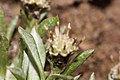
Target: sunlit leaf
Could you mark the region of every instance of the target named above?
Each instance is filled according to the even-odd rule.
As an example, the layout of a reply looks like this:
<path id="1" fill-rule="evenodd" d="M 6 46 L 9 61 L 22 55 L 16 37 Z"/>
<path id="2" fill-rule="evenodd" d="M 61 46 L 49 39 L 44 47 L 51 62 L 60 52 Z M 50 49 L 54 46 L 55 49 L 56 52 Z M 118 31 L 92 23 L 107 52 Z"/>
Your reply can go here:
<path id="1" fill-rule="evenodd" d="M 7 30 L 7 36 L 8 40 L 11 40 L 11 38 L 15 29 L 18 19 L 18 16 L 16 16 L 11 22 Z"/>
<path id="2" fill-rule="evenodd" d="M 54 18 L 50 18 L 46 19 L 40 23 L 39 28 L 38 26 L 38 31 L 41 37 L 43 37 L 44 36 L 46 32 L 45 28 L 48 28 L 49 29 L 55 26 L 59 20 L 58 17 L 52 17 Z"/>
<path id="3" fill-rule="evenodd" d="M 28 80 L 40 80 L 38 75 L 32 64 L 30 62 L 29 67 L 27 79 Z"/>
<path id="4" fill-rule="evenodd" d="M 17 80 L 25 80 L 25 75 L 23 71 L 21 71 L 23 70 L 17 67 L 14 68 L 9 68 L 9 69 L 13 75 L 14 75 Z"/>
<path id="5" fill-rule="evenodd" d="M 42 40 L 39 35 L 36 31 L 35 27 L 33 28 L 31 33 L 35 41 L 39 54 L 42 64 L 42 65 L 44 69 L 46 59 L 46 55 L 45 48 L 43 44 Z"/>
<path id="6" fill-rule="evenodd" d="M 85 51 L 81 53 L 81 54 L 76 57 L 70 65 L 71 66 L 67 66 L 69 67 L 65 70 L 64 74 L 67 75 L 71 74 L 77 67 L 81 64 L 92 54 L 94 50 L 87 50 L 89 51 Z"/>
<path id="7" fill-rule="evenodd" d="M 28 58 L 27 54 L 24 52 L 23 57 L 22 68 L 24 72 L 27 79 L 28 80 L 39 80 L 39 77 L 36 71 L 31 63 Z"/>
<path id="8" fill-rule="evenodd" d="M 10 72 L 11 71 L 7 69 L 6 76 L 5 80 L 17 80 L 14 75 Z M 1 80 L 1 79 L 0 78 L 0 80 Z"/>
<path id="9" fill-rule="evenodd" d="M 28 80 L 39 80 L 39 77 L 36 71 L 29 60 L 26 52 L 24 51 L 25 47 L 24 43 L 21 38 L 21 44 L 20 48 L 21 46 L 20 52 L 21 50 L 20 55 L 20 59 L 19 57 L 20 61 L 21 67 L 23 70 L 27 79 Z"/>
<path id="10" fill-rule="evenodd" d="M 27 77 L 28 73 L 29 67 L 30 62 L 26 53 L 24 51 L 23 56 L 22 68 L 24 72 L 26 77 Z"/>
<path id="11" fill-rule="evenodd" d="M 45 80 L 45 75 L 41 61 L 39 55 L 35 41 L 33 37 L 30 33 L 27 33 L 24 29 L 23 30 L 20 26 L 19 29 L 18 29 L 20 34 L 26 45 L 28 50 L 27 53 L 28 57 L 31 62 L 33 66 L 36 70 L 40 76 L 41 80 Z"/>
<path id="12" fill-rule="evenodd" d="M 4 36 L 6 35 L 0 35 L 0 79 L 4 78 L 2 79 L 4 79 L 6 74 L 6 67 L 8 63 L 8 54 L 7 56 L 8 48 L 8 41 L 6 37 Z"/>
<path id="13" fill-rule="evenodd" d="M 1 8 L 0 6 L 0 33 L 5 33 L 6 31 L 6 25 L 4 13 Z"/>

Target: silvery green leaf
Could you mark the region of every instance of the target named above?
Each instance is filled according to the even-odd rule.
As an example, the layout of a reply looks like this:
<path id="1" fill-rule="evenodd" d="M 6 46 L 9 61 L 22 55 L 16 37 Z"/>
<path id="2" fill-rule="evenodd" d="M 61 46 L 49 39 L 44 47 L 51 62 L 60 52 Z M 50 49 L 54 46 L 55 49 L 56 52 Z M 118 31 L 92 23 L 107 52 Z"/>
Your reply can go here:
<path id="1" fill-rule="evenodd" d="M 78 66 L 79 68 L 79 65 L 83 63 L 93 52 L 95 50 L 89 50 L 85 51 L 78 55 L 68 67 L 65 71 L 64 74 L 67 75 L 71 74 Z"/>
<path id="2" fill-rule="evenodd" d="M 30 62 L 29 67 L 27 79 L 28 80 L 40 80 L 39 77 L 39 76 L 31 63 Z"/>
<path id="3" fill-rule="evenodd" d="M 10 72 L 11 71 L 7 69 L 6 76 L 5 80 L 17 80 L 14 75 Z M 1 79 L 0 78 L 0 80 L 1 80 Z"/>
<path id="4" fill-rule="evenodd" d="M 26 52 L 24 50 L 23 53 L 24 51 L 23 56 L 23 57 L 22 61 L 23 59 L 22 64 L 22 68 L 25 74 L 27 80 L 39 80 L 39 77 L 36 71 L 29 60 Z"/>
<path id="5" fill-rule="evenodd" d="M 19 27 L 18 30 L 21 36 L 24 41 L 26 46 L 27 46 L 27 52 L 26 52 L 29 59 L 35 69 L 39 75 L 39 77 L 42 79 L 40 80 L 45 80 L 45 75 L 44 70 L 42 65 L 41 60 L 39 56 L 39 55 L 35 41 L 32 35 L 31 34 L 26 32 L 23 28 Z"/>
<path id="6" fill-rule="evenodd" d="M 39 76 L 31 63 L 28 58 L 27 54 L 24 52 L 24 53 L 23 57 L 24 55 L 23 59 L 22 68 L 26 76 L 27 80 L 39 80 Z"/>
<path id="7" fill-rule="evenodd" d="M 25 50 L 23 56 L 22 68 L 26 77 L 27 77 L 28 73 L 29 67 L 30 62 L 26 53 L 25 54 Z"/>
<path id="8" fill-rule="evenodd" d="M 24 50 L 26 49 L 26 47 L 22 38 L 20 41 L 20 52 L 18 60 L 19 58 L 19 67 L 23 69 L 25 75 L 27 78 L 29 68 L 29 64 L 30 62 L 28 58 L 27 54 Z"/>
<path id="9" fill-rule="evenodd" d="M 17 80 L 26 80 L 24 72 L 22 71 L 23 70 L 17 67 L 13 68 L 9 67 L 9 69 L 13 75 L 14 75 Z"/>
<path id="10" fill-rule="evenodd" d="M 40 37 L 35 28 L 36 27 L 34 27 L 31 32 L 32 35 L 35 41 L 39 54 L 42 64 L 42 65 L 44 69 L 46 58 L 46 54 L 44 45 L 41 38 Z"/>

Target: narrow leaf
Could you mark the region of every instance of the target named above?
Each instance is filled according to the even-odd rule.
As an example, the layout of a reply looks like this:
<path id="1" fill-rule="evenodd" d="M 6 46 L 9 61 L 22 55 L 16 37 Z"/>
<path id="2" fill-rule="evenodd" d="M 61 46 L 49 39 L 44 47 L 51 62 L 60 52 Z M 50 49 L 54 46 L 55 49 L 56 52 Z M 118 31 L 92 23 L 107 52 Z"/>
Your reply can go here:
<path id="1" fill-rule="evenodd" d="M 24 43 L 23 39 L 20 38 L 20 44 L 19 44 L 19 48 L 20 50 L 19 50 L 20 52 L 19 52 L 19 56 L 17 57 L 18 61 L 17 64 L 14 64 L 15 67 L 23 68 L 24 65 L 23 65 L 25 60 L 25 64 L 27 65 L 28 64 L 28 59 L 27 60 L 25 54 L 26 45 Z M 13 63 L 15 62 L 15 61 Z M 27 67 L 27 66 L 26 67 Z"/>
<path id="2" fill-rule="evenodd" d="M 0 6 L 0 33 L 5 33 L 6 31 L 6 25 L 4 13 L 1 8 Z"/>
<path id="3" fill-rule="evenodd" d="M 25 75 L 27 80 L 39 80 L 39 76 L 36 71 L 32 65 L 29 60 L 26 52 L 24 51 L 25 47 L 23 43 L 23 41 L 21 41 L 21 47 L 20 45 L 21 49 L 20 52 L 21 50 L 20 56 L 22 57 L 18 59 L 22 59 L 20 61 L 22 69 L 23 69 Z M 22 40 L 22 39 L 21 38 L 21 40 Z"/>
<path id="4" fill-rule="evenodd" d="M 13 75 L 14 75 L 17 80 L 25 80 L 25 74 L 24 73 L 20 68 L 16 67 L 17 68 L 9 68 L 9 69 Z"/>
<path id="5" fill-rule="evenodd" d="M 17 80 L 14 75 L 10 72 L 11 71 L 7 69 L 6 76 L 5 80 Z M 0 80 L 1 80 L 1 79 L 0 78 Z"/>
<path id="6" fill-rule="evenodd" d="M 11 40 L 11 38 L 15 29 L 18 19 L 18 16 L 16 16 L 11 22 L 7 30 L 7 36 L 8 40 Z"/>
<path id="7" fill-rule="evenodd" d="M 47 15 L 47 11 L 45 11 L 40 14 L 39 22 L 41 22 L 45 17 Z"/>
<path id="8" fill-rule="evenodd" d="M 6 73 L 6 67 L 8 63 L 8 57 L 7 53 L 8 49 L 8 41 L 6 37 L 4 36 L 6 35 L 0 35 L 0 79 L 3 78 L 4 80 Z"/>
<path id="9" fill-rule="evenodd" d="M 70 65 L 71 66 L 67 66 L 69 67 L 65 70 L 64 74 L 67 75 L 71 74 L 77 67 L 81 64 L 92 54 L 94 50 L 87 50 L 89 51 L 85 51 L 81 53 L 81 54 L 76 57 Z"/>
<path id="10" fill-rule="evenodd" d="M 26 76 L 26 79 L 29 80 L 39 80 L 39 76 L 31 63 L 28 58 L 27 54 L 24 52 L 23 57 L 23 59 L 22 68 Z"/>
<path id="11" fill-rule="evenodd" d="M 59 20 L 58 17 L 52 17 L 54 18 L 50 18 L 46 19 L 40 23 L 39 28 L 38 26 L 38 31 L 41 37 L 43 37 L 44 36 L 46 32 L 45 28 L 48 28 L 49 29 L 55 26 Z"/>
<path id="12" fill-rule="evenodd" d="M 24 72 L 26 77 L 27 77 L 29 68 L 29 65 L 30 63 L 27 55 L 24 50 L 23 57 L 22 68 Z"/>
<path id="13" fill-rule="evenodd" d="M 28 75 L 27 80 L 40 80 L 39 77 L 39 76 L 31 63 L 29 65 Z"/>
<path id="14" fill-rule="evenodd" d="M 89 80 L 95 80 L 95 76 L 94 72 L 93 72 L 90 77 Z"/>
<path id="15" fill-rule="evenodd" d="M 39 53 L 39 57 L 41 60 L 43 68 L 44 68 L 46 59 L 45 47 L 44 46 L 42 40 L 39 35 L 36 31 L 35 27 L 33 28 L 31 33 L 34 39 Z"/>
<path id="16" fill-rule="evenodd" d="M 38 76 L 42 79 L 40 80 L 45 80 L 45 75 L 41 61 L 39 57 L 39 55 L 36 44 L 35 43 L 33 36 L 25 31 L 25 30 L 20 27 L 19 26 L 19 30 L 18 28 L 20 34 L 26 45 L 28 50 L 27 54 L 29 59 L 31 62 L 33 66 L 36 70 L 40 76 Z"/>

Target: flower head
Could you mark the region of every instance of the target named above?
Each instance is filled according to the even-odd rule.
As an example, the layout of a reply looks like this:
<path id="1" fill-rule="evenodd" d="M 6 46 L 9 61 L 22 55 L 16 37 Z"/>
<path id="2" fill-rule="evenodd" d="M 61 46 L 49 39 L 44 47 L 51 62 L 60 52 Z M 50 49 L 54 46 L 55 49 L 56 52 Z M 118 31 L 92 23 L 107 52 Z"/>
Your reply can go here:
<path id="1" fill-rule="evenodd" d="M 45 7 L 49 7 L 48 4 L 49 3 L 45 0 L 20 0 L 25 4 L 32 4 L 30 5 L 35 4 L 36 4 L 36 5 L 44 8 Z"/>
<path id="2" fill-rule="evenodd" d="M 70 24 L 68 24 L 67 31 L 66 33 L 62 33 L 60 30 L 60 29 L 59 25 L 55 27 L 55 31 L 47 41 L 47 46 L 46 46 L 48 51 L 50 55 L 56 56 L 60 54 L 61 56 L 65 57 L 72 52 L 78 50 L 78 47 L 74 44 L 76 44 L 74 39 L 69 37 L 69 30 L 71 29 Z"/>

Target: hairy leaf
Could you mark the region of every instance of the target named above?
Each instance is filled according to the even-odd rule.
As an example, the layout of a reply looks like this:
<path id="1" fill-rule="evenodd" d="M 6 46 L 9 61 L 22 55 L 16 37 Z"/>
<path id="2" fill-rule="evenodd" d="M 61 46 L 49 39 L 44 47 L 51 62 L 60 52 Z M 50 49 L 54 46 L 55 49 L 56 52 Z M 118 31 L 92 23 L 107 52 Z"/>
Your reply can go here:
<path id="1" fill-rule="evenodd" d="M 43 44 L 42 40 L 39 35 L 36 31 L 35 27 L 33 28 L 31 33 L 35 41 L 39 54 L 39 56 L 41 60 L 43 68 L 44 68 L 46 59 L 46 55 L 45 48 Z"/>
<path id="2" fill-rule="evenodd" d="M 70 65 L 71 66 L 67 66 L 69 67 L 65 70 L 64 74 L 67 75 L 71 74 L 77 67 L 81 64 L 92 54 L 94 50 L 87 50 L 89 51 L 85 51 L 81 53 L 81 54 L 76 57 Z"/>
<path id="3" fill-rule="evenodd" d="M 5 80 L 17 80 L 14 75 L 10 72 L 11 71 L 7 69 L 6 76 Z M 0 78 L 0 80 L 1 80 L 1 79 Z"/>
<path id="4" fill-rule="evenodd" d="M 20 58 L 18 59 L 20 59 L 20 63 L 23 70 L 25 74 L 27 80 L 39 80 L 39 77 L 36 71 L 29 60 L 26 52 L 24 51 L 25 47 L 24 42 L 21 41 L 21 47 L 20 45 L 21 49 L 20 52 L 21 50 L 20 54 Z M 22 40 L 22 39 L 21 38 L 21 40 Z"/>
<path id="5" fill-rule="evenodd" d="M 40 80 L 38 75 L 32 64 L 30 62 L 29 67 L 27 79 L 28 80 Z M 42 79 L 41 78 L 41 80 L 42 80 Z"/>
<path id="6" fill-rule="evenodd" d="M 24 52 L 23 57 L 23 59 L 22 68 L 26 76 L 26 79 L 29 80 L 39 80 L 39 76 L 31 63 L 28 58 L 27 54 Z"/>
<path id="7" fill-rule="evenodd" d="M 22 68 L 24 72 L 26 77 L 28 76 L 29 65 L 30 63 L 27 55 L 24 50 L 23 57 Z"/>
<path id="8" fill-rule="evenodd" d="M 17 67 L 14 68 L 9 68 L 9 69 L 13 75 L 14 75 L 17 80 L 25 80 L 25 75 L 23 71 L 21 71 L 23 70 Z"/>
<path id="9" fill-rule="evenodd" d="M 28 33 L 23 29 L 20 27 L 19 26 L 19 30 L 18 28 L 20 34 L 26 45 L 28 50 L 27 53 L 28 57 L 31 62 L 33 66 L 36 70 L 40 76 L 41 80 L 45 80 L 45 75 L 41 61 L 39 57 L 39 55 L 35 41 L 32 35 Z"/>

